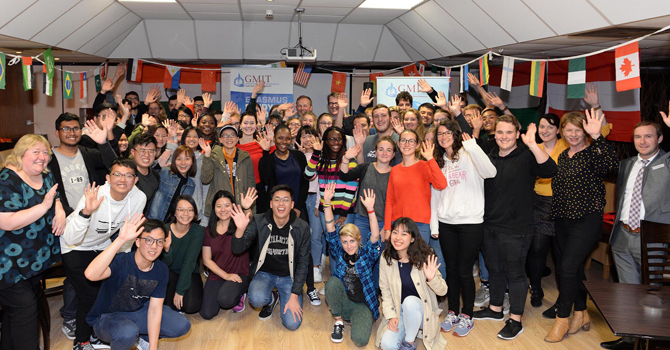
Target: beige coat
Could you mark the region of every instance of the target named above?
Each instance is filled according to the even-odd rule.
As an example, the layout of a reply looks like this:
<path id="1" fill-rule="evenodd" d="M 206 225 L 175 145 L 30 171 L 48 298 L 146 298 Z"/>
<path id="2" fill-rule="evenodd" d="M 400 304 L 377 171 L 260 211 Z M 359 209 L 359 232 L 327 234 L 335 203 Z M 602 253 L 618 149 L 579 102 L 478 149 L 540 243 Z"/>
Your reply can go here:
<path id="1" fill-rule="evenodd" d="M 431 282 L 427 282 L 426 277 L 423 271 L 413 267 L 411 273 L 411 277 L 414 283 L 420 298 L 424 303 L 423 344 L 427 350 L 441 350 L 445 348 L 447 343 L 446 339 L 440 334 L 440 315 L 442 311 L 438 306 L 436 295 L 446 295 L 448 286 L 438 271 Z M 398 261 L 393 259 L 390 267 L 386 262 L 386 258 L 382 255 L 380 263 L 380 279 L 379 283 L 382 294 L 382 305 L 383 317 L 378 328 L 376 338 L 376 344 L 378 348 L 381 342 L 382 336 L 386 331 L 390 331 L 387 326 L 390 319 L 399 317 L 401 306 L 401 298 L 402 288 L 398 264 Z"/>

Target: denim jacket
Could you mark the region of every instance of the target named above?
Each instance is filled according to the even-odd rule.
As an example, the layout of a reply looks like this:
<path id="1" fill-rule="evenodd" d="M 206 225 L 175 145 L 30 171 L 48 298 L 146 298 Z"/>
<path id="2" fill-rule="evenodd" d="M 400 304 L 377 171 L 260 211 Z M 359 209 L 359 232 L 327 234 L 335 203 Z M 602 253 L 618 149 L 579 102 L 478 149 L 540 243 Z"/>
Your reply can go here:
<path id="1" fill-rule="evenodd" d="M 168 167 L 161 169 L 160 176 L 160 185 L 154 197 L 149 214 L 149 218 L 154 219 L 163 220 L 168 212 L 173 195 L 174 196 L 180 181 L 179 175 L 172 173 Z M 198 218 L 201 218 L 203 214 L 203 195 L 202 184 L 199 178 L 197 177 L 189 177 L 186 184 L 182 188 L 181 194 L 191 196 L 194 200 L 196 204 L 198 212 Z"/>

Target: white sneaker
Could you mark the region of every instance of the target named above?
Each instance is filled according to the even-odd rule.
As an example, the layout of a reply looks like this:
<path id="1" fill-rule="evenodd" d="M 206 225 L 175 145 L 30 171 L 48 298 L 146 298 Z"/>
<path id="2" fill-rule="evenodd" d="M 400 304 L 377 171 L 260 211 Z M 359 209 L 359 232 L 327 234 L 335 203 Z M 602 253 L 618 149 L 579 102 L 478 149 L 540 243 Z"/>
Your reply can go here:
<path id="1" fill-rule="evenodd" d="M 314 275 L 314 283 L 318 283 L 323 282 L 321 271 L 319 267 L 313 267 Z"/>
<path id="2" fill-rule="evenodd" d="M 139 339 L 138 337 L 138 341 L 136 345 L 136 346 L 138 350 L 150 350 L 150 346 L 149 342 L 146 341 L 140 337 Z"/>
<path id="3" fill-rule="evenodd" d="M 319 289 L 319 294 L 321 295 L 325 295 L 325 287 L 321 289 Z"/>

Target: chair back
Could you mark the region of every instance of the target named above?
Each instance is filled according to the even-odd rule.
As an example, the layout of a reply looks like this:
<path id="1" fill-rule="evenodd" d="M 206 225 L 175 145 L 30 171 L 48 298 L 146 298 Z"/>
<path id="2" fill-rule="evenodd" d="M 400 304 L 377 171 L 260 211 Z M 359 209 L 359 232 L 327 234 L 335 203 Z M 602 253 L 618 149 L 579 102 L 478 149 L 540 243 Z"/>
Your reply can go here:
<path id="1" fill-rule="evenodd" d="M 641 270 L 642 280 L 642 284 L 649 285 L 652 280 L 654 284 L 670 284 L 670 225 L 642 220 L 640 223 L 641 249 L 641 254 L 642 266 Z M 651 244 L 655 245 L 649 246 Z"/>

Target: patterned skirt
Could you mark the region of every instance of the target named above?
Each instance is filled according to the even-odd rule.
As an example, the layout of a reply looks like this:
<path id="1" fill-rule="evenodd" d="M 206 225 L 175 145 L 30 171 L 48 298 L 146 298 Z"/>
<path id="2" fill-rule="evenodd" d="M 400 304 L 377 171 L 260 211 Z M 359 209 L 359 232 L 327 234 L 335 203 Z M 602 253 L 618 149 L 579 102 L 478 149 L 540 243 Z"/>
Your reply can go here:
<path id="1" fill-rule="evenodd" d="M 551 236 L 555 236 L 555 231 L 554 222 L 551 216 L 552 196 L 542 196 L 535 193 L 534 196 L 534 204 L 533 217 L 535 229 L 535 233 Z"/>

